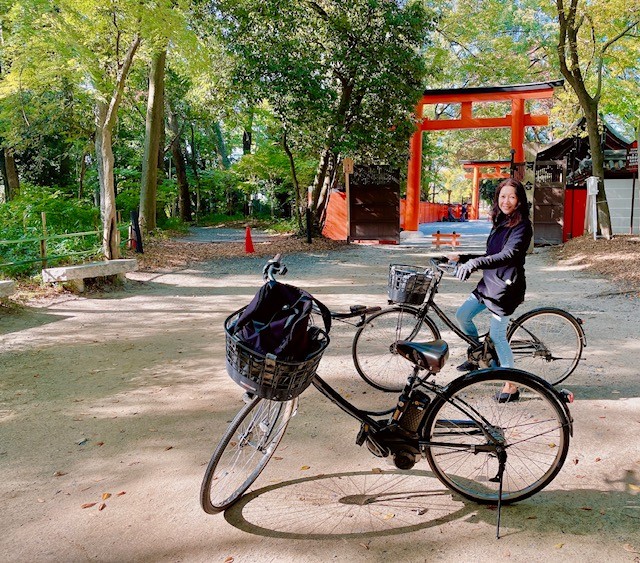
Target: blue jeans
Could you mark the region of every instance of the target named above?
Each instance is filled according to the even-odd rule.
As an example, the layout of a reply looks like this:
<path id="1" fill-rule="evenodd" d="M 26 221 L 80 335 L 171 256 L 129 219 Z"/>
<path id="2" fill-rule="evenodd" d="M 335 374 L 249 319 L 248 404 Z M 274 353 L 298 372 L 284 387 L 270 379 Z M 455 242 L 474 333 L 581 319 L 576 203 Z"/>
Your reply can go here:
<path id="1" fill-rule="evenodd" d="M 501 367 L 514 367 L 514 359 L 512 351 L 507 340 L 506 333 L 510 318 L 506 316 L 502 316 L 492 313 L 490 324 L 490 330 L 489 334 L 494 345 Z M 478 332 L 477 328 L 473 322 L 473 318 L 488 307 L 479 301 L 472 293 L 459 308 L 456 313 L 456 319 L 461 329 L 466 334 L 478 339 Z"/>

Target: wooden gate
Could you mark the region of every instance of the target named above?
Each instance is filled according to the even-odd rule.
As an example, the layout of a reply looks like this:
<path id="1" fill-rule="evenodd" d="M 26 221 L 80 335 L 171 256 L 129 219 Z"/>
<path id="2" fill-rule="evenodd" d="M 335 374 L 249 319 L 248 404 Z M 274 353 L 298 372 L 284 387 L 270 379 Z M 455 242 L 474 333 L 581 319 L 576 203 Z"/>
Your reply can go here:
<path id="1" fill-rule="evenodd" d="M 350 176 L 348 204 L 349 208 L 349 240 L 375 240 L 399 243 L 400 238 L 400 208 L 399 197 L 400 191 L 399 170 L 388 166 L 354 166 L 354 173 Z"/>
<path id="2" fill-rule="evenodd" d="M 534 244 L 538 245 L 561 244 L 563 240 L 564 210 L 564 196 L 566 176 L 566 161 L 564 160 L 536 161 L 534 173 L 533 215 L 534 237 Z"/>

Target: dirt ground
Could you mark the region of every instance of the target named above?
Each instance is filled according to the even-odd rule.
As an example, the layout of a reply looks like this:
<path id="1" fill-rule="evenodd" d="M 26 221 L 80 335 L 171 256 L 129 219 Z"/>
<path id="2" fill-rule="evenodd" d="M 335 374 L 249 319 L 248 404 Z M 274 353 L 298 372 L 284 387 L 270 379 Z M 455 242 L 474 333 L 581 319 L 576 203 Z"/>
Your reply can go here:
<path id="1" fill-rule="evenodd" d="M 613 256 L 601 256 L 583 239 L 562 249 L 537 249 L 527 260 L 528 294 L 519 312 L 545 303 L 565 308 L 583 319 L 587 338 L 584 361 L 564 385 L 575 393 L 573 438 L 567 462 L 555 480 L 535 497 L 504 509 L 501 540 L 495 540 L 496 510 L 453 497 L 433 476 L 424 461 L 408 472 L 399 472 L 355 444 L 357 424 L 312 389 L 305 393 L 277 454 L 245 498 L 224 514 L 208 516 L 199 508 L 198 495 L 204 469 L 220 435 L 242 403 L 240 391 L 225 371 L 223 321 L 233 311 L 249 301 L 259 286 L 263 256 L 285 251 L 289 268 L 288 282 L 305 287 L 337 311 L 355 303 L 385 305 L 388 263 L 424 264 L 430 248 L 295 243 L 284 239 L 247 257 L 242 247 L 217 259 L 213 248 L 178 245 L 146 252 L 144 270 L 130 274 L 125 287 L 77 295 L 57 291 L 29 299 L 26 289 L 17 299 L 23 304 L 0 307 L 0 502 L 0 560 L 13 562 L 60 561 L 381 562 L 394 559 L 410 561 L 640 561 L 640 357 L 637 243 L 631 236 Z M 354 327 L 336 324 L 319 373 L 357 404 L 389 404 L 394 399 L 368 388 L 356 377 L 349 354 Z M 438 299 L 451 312 L 473 286 L 448 279 Z M 452 351 L 445 377 L 452 376 L 465 348 L 446 332 Z M 377 494 L 381 501 L 363 505 L 344 503 L 347 496 Z"/>

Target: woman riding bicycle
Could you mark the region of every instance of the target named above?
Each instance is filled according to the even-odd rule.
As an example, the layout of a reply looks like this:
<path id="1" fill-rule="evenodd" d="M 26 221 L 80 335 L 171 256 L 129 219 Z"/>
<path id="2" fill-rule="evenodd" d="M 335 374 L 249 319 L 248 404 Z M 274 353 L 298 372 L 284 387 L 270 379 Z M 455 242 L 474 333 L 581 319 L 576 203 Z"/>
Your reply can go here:
<path id="1" fill-rule="evenodd" d="M 506 333 L 510 316 L 524 299 L 526 287 L 524 264 L 533 233 L 529 213 L 529 208 L 524 187 L 518 180 L 507 179 L 497 187 L 491 212 L 493 227 L 487 241 L 486 253 L 482 256 L 466 255 L 448 255 L 449 259 L 459 263 L 456 273 L 459 280 L 464 281 L 476 270 L 482 270 L 482 278 L 471 294 L 456 312 L 456 318 L 462 330 L 470 336 L 478 338 L 478 331 L 472 319 L 484 309 L 488 309 L 492 314 L 489 334 L 494 345 L 501 367 L 514 367 L 513 354 L 508 342 Z M 514 385 L 507 384 L 496 398 L 500 403 L 519 400 L 519 391 Z M 477 365 L 468 360 L 457 368 L 461 371 L 469 371 L 477 369 Z"/>

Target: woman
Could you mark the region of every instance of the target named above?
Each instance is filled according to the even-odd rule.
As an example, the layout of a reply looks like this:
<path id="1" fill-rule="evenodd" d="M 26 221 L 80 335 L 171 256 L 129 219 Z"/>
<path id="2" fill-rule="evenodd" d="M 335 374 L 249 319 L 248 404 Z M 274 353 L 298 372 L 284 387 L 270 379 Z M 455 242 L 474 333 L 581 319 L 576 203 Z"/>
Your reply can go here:
<path id="1" fill-rule="evenodd" d="M 526 253 L 530 244 L 533 232 L 529 216 L 529 207 L 523 185 L 514 179 L 507 179 L 497 187 L 491 213 L 493 227 L 487 241 L 487 249 L 484 255 L 476 257 L 469 255 L 450 255 L 450 259 L 459 263 L 456 274 L 461 281 L 465 281 L 471 273 L 478 269 L 482 270 L 482 278 L 472 293 L 457 311 L 456 318 L 462 330 L 469 335 L 478 338 L 478 331 L 472 319 L 484 309 L 488 309 L 492 314 L 489 333 L 494 345 L 501 367 L 514 367 L 514 357 L 506 337 L 506 332 L 510 316 L 524 299 L 526 287 L 524 266 Z M 499 402 L 518 401 L 520 392 L 514 385 L 506 383 L 502 391 L 496 397 Z M 457 368 L 461 371 L 469 371 L 478 367 L 474 364 L 468 361 Z"/>

